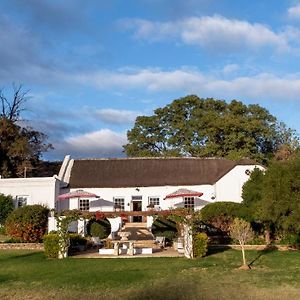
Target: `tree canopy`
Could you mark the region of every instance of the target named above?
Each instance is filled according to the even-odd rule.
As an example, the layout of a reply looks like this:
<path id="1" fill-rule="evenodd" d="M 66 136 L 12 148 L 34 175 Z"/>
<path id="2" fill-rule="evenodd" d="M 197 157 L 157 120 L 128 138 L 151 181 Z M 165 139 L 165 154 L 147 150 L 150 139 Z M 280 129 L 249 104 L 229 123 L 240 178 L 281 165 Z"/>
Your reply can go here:
<path id="1" fill-rule="evenodd" d="M 226 157 L 230 159 L 238 159 L 242 157 L 249 157 L 265 164 L 272 157 L 282 144 L 298 144 L 295 132 L 282 123 L 278 123 L 275 117 L 264 108 L 255 104 L 246 105 L 239 101 L 234 100 L 229 103 L 211 98 L 204 99 L 191 95 L 175 100 L 165 107 L 156 109 L 153 116 L 141 116 L 137 117 L 133 128 L 127 132 L 128 142 L 124 147 L 125 153 L 129 156 L 186 156 L 209 157 Z"/>
<path id="2" fill-rule="evenodd" d="M 251 175 L 250 179 L 243 187 L 243 204 L 248 210 L 248 215 L 252 215 L 254 219 L 263 223 L 268 227 L 273 227 L 279 233 L 289 233 L 300 234 L 300 156 L 298 153 L 294 158 L 282 161 L 273 161 L 265 173 L 256 169 Z"/>
<path id="3" fill-rule="evenodd" d="M 52 147 L 49 143 L 46 142 L 47 136 L 44 134 L 29 127 L 24 127 L 20 125 L 20 114 L 23 109 L 23 106 L 27 99 L 24 92 L 23 93 L 20 86 L 19 88 L 15 88 L 13 98 L 9 99 L 4 96 L 2 91 L 0 91 L 1 108 L 0 121 L 0 175 L 4 177 L 16 177 L 24 176 L 24 171 L 26 167 L 29 171 L 37 165 L 42 153 Z"/>

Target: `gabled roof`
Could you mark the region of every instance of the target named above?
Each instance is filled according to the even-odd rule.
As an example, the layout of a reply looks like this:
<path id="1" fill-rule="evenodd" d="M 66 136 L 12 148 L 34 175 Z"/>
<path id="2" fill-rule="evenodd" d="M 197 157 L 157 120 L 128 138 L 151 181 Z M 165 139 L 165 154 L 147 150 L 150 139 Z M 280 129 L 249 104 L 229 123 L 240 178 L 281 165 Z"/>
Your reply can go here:
<path id="1" fill-rule="evenodd" d="M 252 165 L 257 163 L 248 160 L 244 161 L 236 162 L 224 159 L 220 159 L 212 158 L 208 159 L 198 158 L 118 158 L 114 159 L 92 159 L 74 160 L 70 175 L 70 179 L 69 184 L 70 188 L 102 188 L 160 186 L 169 185 L 174 186 L 212 184 L 216 182 L 233 168 L 237 165 Z"/>

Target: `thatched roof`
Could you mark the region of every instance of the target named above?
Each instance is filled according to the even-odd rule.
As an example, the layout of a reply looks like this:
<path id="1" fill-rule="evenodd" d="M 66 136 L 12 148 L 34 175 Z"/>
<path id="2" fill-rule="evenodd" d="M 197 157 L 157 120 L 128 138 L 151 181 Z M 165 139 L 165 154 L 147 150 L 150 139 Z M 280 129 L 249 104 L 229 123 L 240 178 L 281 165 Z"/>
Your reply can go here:
<path id="1" fill-rule="evenodd" d="M 70 180 L 69 184 L 70 188 L 93 188 L 136 187 L 159 186 L 169 185 L 174 186 L 212 184 L 216 182 L 233 168 L 237 165 L 252 165 L 257 163 L 249 160 L 244 160 L 237 162 L 224 159 L 181 158 L 119 158 L 117 159 L 96 159 L 74 160 L 71 172 Z"/>

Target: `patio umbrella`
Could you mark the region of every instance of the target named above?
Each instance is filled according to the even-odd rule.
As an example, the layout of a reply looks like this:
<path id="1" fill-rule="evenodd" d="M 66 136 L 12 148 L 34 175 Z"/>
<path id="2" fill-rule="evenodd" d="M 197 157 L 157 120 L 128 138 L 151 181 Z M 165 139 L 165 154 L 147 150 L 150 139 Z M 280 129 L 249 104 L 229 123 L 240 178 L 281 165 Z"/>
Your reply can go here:
<path id="1" fill-rule="evenodd" d="M 57 196 L 59 200 L 63 200 L 73 198 L 98 198 L 100 197 L 93 193 L 92 193 L 82 190 L 78 190 L 70 192 Z"/>
<path id="2" fill-rule="evenodd" d="M 165 200 L 167 199 L 183 197 L 200 197 L 204 194 L 201 192 L 199 192 L 187 189 L 178 189 L 178 190 L 168 195 L 164 198 Z"/>

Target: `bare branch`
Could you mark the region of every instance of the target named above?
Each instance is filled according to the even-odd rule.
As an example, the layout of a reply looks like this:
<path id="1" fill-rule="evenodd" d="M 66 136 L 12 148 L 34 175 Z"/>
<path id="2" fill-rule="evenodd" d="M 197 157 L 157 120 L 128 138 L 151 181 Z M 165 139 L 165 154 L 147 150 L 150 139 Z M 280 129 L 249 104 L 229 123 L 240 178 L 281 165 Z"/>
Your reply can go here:
<path id="1" fill-rule="evenodd" d="M 25 110 L 23 107 L 25 103 L 28 99 L 28 96 L 29 90 L 23 91 L 23 87 L 24 86 L 20 85 L 17 86 L 13 84 L 13 95 L 11 100 L 8 99 L 4 94 L 3 89 L 0 90 L 1 110 L 1 117 L 9 120 L 13 122 L 14 122 L 18 121 L 20 116 L 21 112 Z"/>

